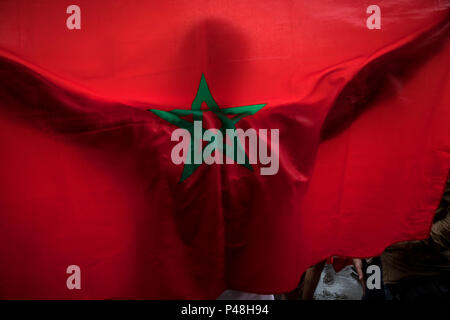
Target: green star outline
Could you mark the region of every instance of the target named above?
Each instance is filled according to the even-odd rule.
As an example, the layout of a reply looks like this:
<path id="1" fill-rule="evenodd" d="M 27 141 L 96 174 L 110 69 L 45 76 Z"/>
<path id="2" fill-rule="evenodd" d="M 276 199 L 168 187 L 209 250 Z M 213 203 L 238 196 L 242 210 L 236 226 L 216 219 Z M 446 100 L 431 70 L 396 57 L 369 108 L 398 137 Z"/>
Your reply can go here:
<path id="1" fill-rule="evenodd" d="M 191 135 L 190 146 L 187 157 L 191 158 L 191 164 L 185 163 L 180 181 L 181 183 L 188 178 L 201 164 L 194 164 L 194 123 L 187 121 L 181 117 L 192 115 L 194 121 L 202 121 L 203 117 L 203 112 L 210 111 L 214 113 L 222 122 L 222 126 L 219 130 L 224 138 L 223 143 L 218 151 L 223 153 L 225 149 L 225 155 L 237 162 L 237 149 L 245 154 L 245 163 L 241 164 L 250 170 L 253 170 L 246 153 L 236 136 L 235 141 L 236 150 L 230 150 L 230 148 L 226 148 L 226 129 L 236 129 L 235 125 L 246 116 L 253 115 L 262 109 L 267 104 L 260 104 L 243 106 L 226 108 L 220 108 L 212 96 L 205 78 L 204 74 L 202 74 L 200 82 L 195 99 L 192 103 L 190 110 L 182 109 L 176 109 L 169 111 L 165 111 L 157 109 L 147 109 L 151 112 L 170 123 L 188 131 Z M 209 108 L 202 111 L 201 106 L 204 101 Z M 202 137 L 206 130 L 202 127 Z M 212 143 L 215 139 L 214 137 L 208 144 Z M 211 155 L 216 148 L 211 150 Z"/>

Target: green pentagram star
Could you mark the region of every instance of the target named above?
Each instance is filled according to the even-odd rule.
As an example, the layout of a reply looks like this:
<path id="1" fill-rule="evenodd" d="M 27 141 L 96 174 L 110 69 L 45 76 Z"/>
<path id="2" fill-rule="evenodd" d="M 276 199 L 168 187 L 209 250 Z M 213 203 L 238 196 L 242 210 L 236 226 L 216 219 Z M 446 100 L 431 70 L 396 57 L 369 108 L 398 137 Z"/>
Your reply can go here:
<path id="1" fill-rule="evenodd" d="M 191 136 L 189 152 L 187 156 L 191 158 L 190 163 L 185 163 L 180 181 L 181 182 L 188 178 L 201 164 L 195 164 L 193 160 L 194 156 L 194 123 L 181 118 L 187 116 L 192 115 L 194 121 L 202 121 L 203 117 L 203 112 L 210 111 L 216 115 L 223 125 L 219 129 L 223 136 L 226 137 L 226 129 L 236 129 L 235 125 L 242 119 L 247 116 L 254 114 L 263 108 L 266 104 L 260 104 L 226 108 L 219 108 L 211 94 L 204 75 L 202 74 L 197 93 L 190 110 L 182 109 L 175 109 L 170 111 L 166 111 L 155 109 L 149 109 L 151 112 L 170 123 L 188 131 Z M 252 171 L 252 167 L 244 150 L 237 137 L 232 137 L 235 139 L 234 143 L 236 150 L 231 150 L 225 147 L 227 139 L 223 139 L 223 144 L 218 151 L 224 153 L 237 162 L 237 148 L 245 155 L 245 163 L 241 164 Z M 204 101 L 209 109 L 202 110 L 201 107 Z M 202 128 L 202 135 L 206 129 Z M 214 148 L 210 153 L 214 152 Z M 212 143 L 211 140 L 208 144 Z"/>

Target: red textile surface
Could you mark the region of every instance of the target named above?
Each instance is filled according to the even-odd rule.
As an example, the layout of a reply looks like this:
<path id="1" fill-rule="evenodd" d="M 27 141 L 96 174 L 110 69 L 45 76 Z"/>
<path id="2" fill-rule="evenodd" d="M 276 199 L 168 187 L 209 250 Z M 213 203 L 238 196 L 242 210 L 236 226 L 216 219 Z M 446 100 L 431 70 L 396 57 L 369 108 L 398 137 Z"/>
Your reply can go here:
<path id="1" fill-rule="evenodd" d="M 0 298 L 215 298 L 226 288 L 262 293 L 287 292 L 295 287 L 303 271 L 309 266 L 332 255 L 363 257 L 377 254 L 394 241 L 426 237 L 449 169 L 449 51 L 446 6 L 426 1 L 379 1 L 383 17 L 381 30 L 366 29 L 366 1 L 120 1 L 77 1 L 82 11 L 82 30 L 67 30 L 64 1 L 0 1 L 0 277 Z M 280 129 L 279 170 L 276 175 L 260 176 L 258 164 L 251 171 L 240 165 L 201 165 L 189 178 L 180 183 L 183 166 L 172 164 L 170 135 L 176 127 L 147 110 L 190 109 L 203 73 L 216 102 L 221 108 L 266 103 L 261 111 L 238 122 L 237 128 Z M 67 290 L 65 269 L 74 263 L 82 269 L 82 290 Z"/>

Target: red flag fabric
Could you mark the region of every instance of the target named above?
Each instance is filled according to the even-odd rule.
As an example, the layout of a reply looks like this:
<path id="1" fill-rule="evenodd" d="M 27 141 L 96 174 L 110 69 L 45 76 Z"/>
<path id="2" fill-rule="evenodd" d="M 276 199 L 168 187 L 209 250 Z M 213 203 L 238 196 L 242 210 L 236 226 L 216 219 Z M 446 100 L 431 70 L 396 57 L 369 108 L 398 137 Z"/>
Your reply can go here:
<path id="1" fill-rule="evenodd" d="M 380 1 L 382 29 L 367 29 L 366 1 L 138 1 L 77 1 L 81 12 L 81 29 L 67 29 L 66 3 L 44 0 L 31 3 L 24 1 L 1 1 L 0 11 L 0 298 L 60 298 L 64 299 L 147 298 L 216 298 L 225 288 L 261 293 L 279 293 L 295 288 L 305 268 L 332 255 L 364 257 L 377 254 L 394 241 L 426 237 L 449 168 L 448 45 L 448 5 L 421 1 Z M 269 176 L 260 174 L 268 163 L 182 165 L 173 163 L 171 133 L 182 125 L 188 128 L 200 117 L 205 128 L 253 128 L 279 162 L 278 172 Z M 81 288 L 69 290 L 67 267 L 73 265 L 81 267 Z M 279 142 L 264 136 L 260 130 L 279 130 Z"/>

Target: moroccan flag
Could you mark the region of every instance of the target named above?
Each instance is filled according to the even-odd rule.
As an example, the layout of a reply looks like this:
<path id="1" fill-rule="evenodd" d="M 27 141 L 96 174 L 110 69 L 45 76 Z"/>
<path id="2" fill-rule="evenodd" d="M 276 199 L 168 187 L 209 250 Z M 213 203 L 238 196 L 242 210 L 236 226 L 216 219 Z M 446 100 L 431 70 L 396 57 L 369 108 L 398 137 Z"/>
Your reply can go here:
<path id="1" fill-rule="evenodd" d="M 450 167 L 450 143 L 448 1 L 377 1 L 382 24 L 372 29 L 367 1 L 203 1 L 134 1 L 78 0 L 75 8 L 62 1 L 0 1 L 0 298 L 108 299 L 113 298 L 215 298 L 227 288 L 259 293 L 281 293 L 294 289 L 306 267 L 333 255 L 363 257 L 375 255 L 395 241 L 426 238 Z M 70 287 L 72 267 L 80 271 L 80 287 Z"/>

